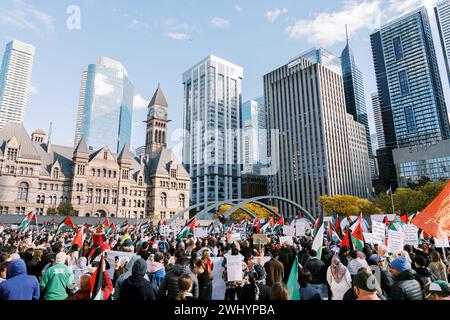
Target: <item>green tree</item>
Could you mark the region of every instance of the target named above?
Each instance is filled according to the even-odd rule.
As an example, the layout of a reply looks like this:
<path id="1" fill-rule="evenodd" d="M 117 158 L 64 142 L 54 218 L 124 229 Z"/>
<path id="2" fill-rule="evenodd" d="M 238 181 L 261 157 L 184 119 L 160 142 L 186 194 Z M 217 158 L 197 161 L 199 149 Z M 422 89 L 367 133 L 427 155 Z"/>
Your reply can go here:
<path id="1" fill-rule="evenodd" d="M 72 204 L 68 203 L 62 203 L 56 208 L 49 208 L 47 211 L 47 215 L 51 215 L 70 216 L 75 216 L 76 214 L 76 212 L 73 207 Z"/>

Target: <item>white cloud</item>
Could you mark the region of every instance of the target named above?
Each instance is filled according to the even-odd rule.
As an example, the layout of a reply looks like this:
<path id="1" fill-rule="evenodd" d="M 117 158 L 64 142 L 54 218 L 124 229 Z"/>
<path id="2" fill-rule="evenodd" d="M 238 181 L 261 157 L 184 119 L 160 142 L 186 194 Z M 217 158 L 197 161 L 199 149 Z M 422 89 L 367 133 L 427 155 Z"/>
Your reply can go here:
<path id="1" fill-rule="evenodd" d="M 325 12 L 318 14 L 312 19 L 297 20 L 294 24 L 286 28 L 285 32 L 293 39 L 305 39 L 312 44 L 327 47 L 339 42 L 345 41 L 345 24 L 347 24 L 350 36 L 357 34 L 360 30 L 367 29 L 373 29 L 380 25 L 381 13 L 381 0 L 369 1 L 365 0 L 361 2 L 353 1 L 345 1 L 343 8 L 339 11 L 329 12 Z"/>
<path id="2" fill-rule="evenodd" d="M 181 41 L 187 40 L 191 40 L 191 36 L 185 33 L 177 32 L 168 32 L 167 35 L 170 38 L 174 40 Z"/>
<path id="3" fill-rule="evenodd" d="M 113 85 L 108 83 L 108 81 L 107 76 L 99 73 L 97 73 L 95 79 L 95 95 L 102 96 L 106 96 L 111 95 L 114 91 L 114 87 Z"/>
<path id="4" fill-rule="evenodd" d="M 236 12 L 241 13 L 243 10 L 243 8 L 238 5 L 235 5 L 235 8 Z"/>
<path id="5" fill-rule="evenodd" d="M 134 96 L 133 103 L 133 109 L 138 110 L 147 108 L 150 102 L 150 101 L 144 98 L 141 94 L 138 94 Z"/>
<path id="6" fill-rule="evenodd" d="M 288 9 L 284 8 L 281 9 L 277 8 L 273 10 L 271 10 L 266 12 L 265 16 L 268 20 L 270 23 L 274 23 L 278 18 L 279 16 L 288 12 Z"/>
<path id="7" fill-rule="evenodd" d="M 222 18 L 216 16 L 211 19 L 211 24 L 213 27 L 225 29 L 229 27 L 230 27 L 230 23 L 226 20 Z"/>
<path id="8" fill-rule="evenodd" d="M 52 33 L 55 31 L 54 20 L 52 17 L 33 5 L 28 4 L 21 0 L 14 0 L 9 8 L 6 7 L 0 8 L 0 26 L 6 26 L 21 30 L 34 32 L 36 34 L 41 35 L 47 33 Z"/>
<path id="9" fill-rule="evenodd" d="M 145 21 L 137 19 L 132 19 L 132 20 L 129 25 L 128 28 L 135 30 L 144 29 L 149 29 L 150 27 L 150 25 Z"/>
<path id="10" fill-rule="evenodd" d="M 399 15 L 402 15 L 412 11 L 422 6 L 426 7 L 429 15 L 434 16 L 433 7 L 440 1 L 436 0 L 389 0 L 388 8 L 387 9 L 387 13 L 395 12 Z"/>

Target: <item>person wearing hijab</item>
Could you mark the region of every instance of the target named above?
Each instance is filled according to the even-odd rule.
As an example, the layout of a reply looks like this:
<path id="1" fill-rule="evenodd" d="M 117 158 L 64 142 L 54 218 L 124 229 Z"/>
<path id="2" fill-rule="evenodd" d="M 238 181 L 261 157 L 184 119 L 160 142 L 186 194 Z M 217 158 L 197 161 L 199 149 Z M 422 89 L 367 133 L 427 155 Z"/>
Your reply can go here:
<path id="1" fill-rule="evenodd" d="M 140 259 L 140 256 L 134 255 L 127 264 L 125 272 L 120 275 L 117 280 L 115 284 L 115 288 L 113 296 L 113 300 L 119 300 L 120 296 L 120 292 L 122 287 L 123 282 L 129 277 L 132 275 L 132 269 L 135 262 Z M 148 279 L 147 275 L 145 275 L 145 279 L 149 280 Z"/>
<path id="2" fill-rule="evenodd" d="M 244 285 L 240 292 L 239 299 L 241 301 L 269 301 L 271 296 L 271 288 L 263 283 L 266 277 L 266 272 L 263 266 L 255 264 L 252 271 L 249 272 L 249 284 Z"/>
<path id="3" fill-rule="evenodd" d="M 156 295 L 152 285 L 149 281 L 144 278 L 146 274 L 147 269 L 147 265 L 145 261 L 141 257 L 134 262 L 132 269 L 132 273 L 131 276 L 124 280 L 120 293 L 119 297 L 121 301 L 141 301 L 156 300 Z"/>
<path id="4" fill-rule="evenodd" d="M 89 269 L 87 265 L 87 258 L 85 257 L 80 257 L 77 261 L 75 266 L 73 267 L 74 281 L 74 282 L 78 289 L 79 287 L 80 289 L 80 278 L 84 275 L 88 273 L 89 273 Z"/>
<path id="5" fill-rule="evenodd" d="M 349 272 L 347 268 L 341 262 L 338 256 L 333 256 L 332 261 L 331 259 L 331 264 L 327 271 L 327 281 L 330 287 L 332 294 L 332 300 L 342 300 L 344 295 L 352 286 L 352 280 Z"/>

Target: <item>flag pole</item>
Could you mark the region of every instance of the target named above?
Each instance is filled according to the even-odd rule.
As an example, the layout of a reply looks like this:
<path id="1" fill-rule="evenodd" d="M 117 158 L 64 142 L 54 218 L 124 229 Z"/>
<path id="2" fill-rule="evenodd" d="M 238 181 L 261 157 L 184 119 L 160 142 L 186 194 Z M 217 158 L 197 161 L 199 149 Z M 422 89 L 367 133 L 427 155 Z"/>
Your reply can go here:
<path id="1" fill-rule="evenodd" d="M 391 203 L 393 212 L 391 213 L 395 214 L 394 200 L 393 199 L 392 186 L 390 185 L 389 191 L 391 199 Z"/>

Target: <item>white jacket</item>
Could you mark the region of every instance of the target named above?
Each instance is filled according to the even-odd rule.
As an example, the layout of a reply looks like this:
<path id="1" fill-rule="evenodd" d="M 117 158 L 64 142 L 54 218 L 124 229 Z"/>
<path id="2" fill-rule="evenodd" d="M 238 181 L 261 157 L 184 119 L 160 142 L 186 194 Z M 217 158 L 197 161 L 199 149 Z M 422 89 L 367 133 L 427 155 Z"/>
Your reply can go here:
<path id="1" fill-rule="evenodd" d="M 342 300 L 344 295 L 352 286 L 352 280 L 349 272 L 347 268 L 344 276 L 340 282 L 336 282 L 332 274 L 331 270 L 331 266 L 330 266 L 327 271 L 327 281 L 330 286 L 330 287 L 332 294 L 332 300 Z"/>

